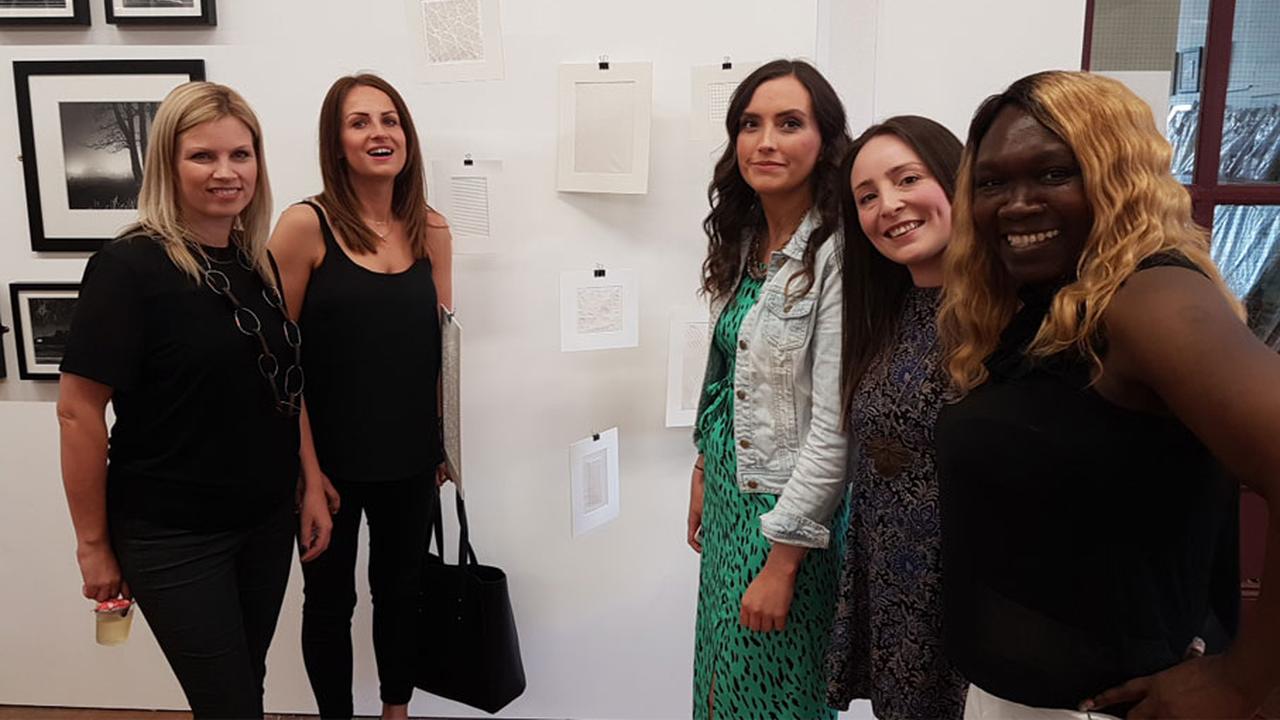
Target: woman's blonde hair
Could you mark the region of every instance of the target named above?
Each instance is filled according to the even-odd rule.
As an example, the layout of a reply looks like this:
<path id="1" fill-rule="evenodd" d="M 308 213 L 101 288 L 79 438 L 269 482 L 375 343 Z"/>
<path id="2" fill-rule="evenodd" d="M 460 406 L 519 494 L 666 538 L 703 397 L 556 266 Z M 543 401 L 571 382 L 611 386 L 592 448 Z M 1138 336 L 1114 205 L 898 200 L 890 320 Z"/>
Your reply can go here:
<path id="1" fill-rule="evenodd" d="M 208 82 L 190 82 L 180 85 L 170 92 L 158 109 L 150 131 L 138 201 L 138 221 L 123 234 L 145 232 L 158 238 L 173 263 L 198 282 L 203 279 L 204 251 L 183 219 L 178 197 L 176 169 L 179 136 L 197 125 L 231 116 L 239 120 L 250 130 L 257 167 L 256 190 L 249 203 L 237 217 L 233 233 L 236 242 L 252 259 L 255 270 L 270 285 L 275 286 L 274 275 L 268 264 L 266 248 L 272 209 L 272 198 L 263 151 L 261 126 L 250 106 L 237 92 L 226 86 Z"/>
<path id="2" fill-rule="evenodd" d="M 1183 255 L 1210 278 L 1243 319 L 1243 309 L 1224 283 L 1209 255 L 1209 233 L 1193 222 L 1189 194 L 1170 173 L 1171 147 L 1156 129 L 1150 107 L 1118 81 L 1083 72 L 1052 71 L 1034 74 L 1016 81 L 1005 92 L 988 98 L 974 115 L 957 180 L 951 240 L 946 257 L 939 328 L 948 370 L 959 391 L 966 392 L 988 379 L 984 363 L 1018 306 L 1015 284 L 1005 270 L 995 247 L 976 236 L 973 217 L 974 163 L 979 146 L 1001 109 L 1012 106 L 1025 112 L 1068 144 L 1080 166 L 1086 198 L 1094 213 L 1093 226 L 1077 263 L 1075 280 L 1055 293 L 1049 312 L 1026 353 L 1038 359 L 1073 349 L 1092 363 L 1095 377 L 1102 367 L 1099 355 L 1103 315 L 1116 292 L 1144 259 L 1167 250 Z"/>

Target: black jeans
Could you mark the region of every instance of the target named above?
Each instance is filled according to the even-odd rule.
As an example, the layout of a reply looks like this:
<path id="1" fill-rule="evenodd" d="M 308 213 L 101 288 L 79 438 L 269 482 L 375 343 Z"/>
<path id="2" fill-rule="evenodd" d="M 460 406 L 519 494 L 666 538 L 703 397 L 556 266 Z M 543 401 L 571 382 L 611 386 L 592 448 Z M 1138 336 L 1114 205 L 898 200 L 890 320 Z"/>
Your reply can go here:
<path id="1" fill-rule="evenodd" d="M 412 667 L 417 639 L 416 627 L 417 599 L 425 550 L 428 516 L 436 497 L 433 475 L 392 482 L 347 482 L 331 479 L 341 498 L 340 511 L 336 514 L 329 547 L 319 557 L 303 565 L 304 589 L 302 648 L 307 673 L 322 718 L 351 718 L 353 713 L 351 620 L 356 602 L 355 571 L 361 513 L 366 516 L 369 529 L 369 581 L 373 611 L 373 641 L 382 701 L 389 704 L 407 704 L 413 692 Z"/>
<path id="2" fill-rule="evenodd" d="M 112 545 L 124 577 L 182 688 L 195 718 L 262 718 L 266 654 L 276 626 L 288 580 L 296 534 L 296 516 L 288 503 L 261 523 L 247 528 L 208 532 L 169 528 L 136 518 L 111 518 Z"/>

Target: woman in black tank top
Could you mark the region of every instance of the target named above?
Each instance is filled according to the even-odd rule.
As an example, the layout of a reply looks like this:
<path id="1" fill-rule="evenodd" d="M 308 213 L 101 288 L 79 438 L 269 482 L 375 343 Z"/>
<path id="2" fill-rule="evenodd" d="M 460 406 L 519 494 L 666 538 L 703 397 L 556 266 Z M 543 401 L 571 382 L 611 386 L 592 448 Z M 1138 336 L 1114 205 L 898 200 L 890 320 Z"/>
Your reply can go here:
<path id="1" fill-rule="evenodd" d="M 297 314 L 307 345 L 302 359 L 307 378 L 302 428 L 303 514 L 301 547 L 304 577 L 303 655 L 322 718 L 353 716 L 351 619 L 355 604 L 355 565 L 361 514 L 367 517 L 374 644 L 384 718 L 407 718 L 415 635 L 412 631 L 433 486 L 446 480 L 440 431 L 438 386 L 441 361 L 439 307 L 451 307 L 451 239 L 446 220 L 427 206 L 423 164 L 416 132 L 404 100 L 392 86 L 373 74 L 337 79 L 324 99 L 320 122 L 320 154 L 324 191 L 284 212 L 270 243 L 279 262 L 289 308 Z"/>
<path id="2" fill-rule="evenodd" d="M 1070 715 L 1078 709 L 1135 717 L 1250 717 L 1280 680 L 1280 522 L 1268 529 L 1269 562 L 1257 613 L 1237 631 L 1239 591 L 1236 524 L 1238 480 L 1256 488 L 1280 518 L 1280 457 L 1274 437 L 1280 422 L 1280 358 L 1253 337 L 1209 256 L 1207 234 L 1192 222 L 1188 195 L 1169 172 L 1170 148 L 1154 127 L 1149 107 L 1117 81 L 1083 73 L 1047 72 L 1026 77 L 984 103 L 974 117 L 958 181 L 939 323 L 950 373 L 964 398 L 942 410 L 935 432 L 942 492 L 944 629 L 950 659 L 972 683 L 965 717 L 1002 717 Z"/>

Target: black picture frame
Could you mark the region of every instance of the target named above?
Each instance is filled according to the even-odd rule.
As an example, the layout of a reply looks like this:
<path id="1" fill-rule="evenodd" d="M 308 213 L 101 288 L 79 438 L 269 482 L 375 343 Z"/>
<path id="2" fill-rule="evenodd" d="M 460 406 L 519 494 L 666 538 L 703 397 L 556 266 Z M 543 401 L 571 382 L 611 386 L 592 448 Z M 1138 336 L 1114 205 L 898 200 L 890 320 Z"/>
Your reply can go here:
<path id="1" fill-rule="evenodd" d="M 169 4 L 162 0 L 152 0 L 159 5 L 153 8 L 145 8 L 146 12 L 130 12 L 128 8 L 123 7 L 124 0 L 104 0 L 107 23 L 125 25 L 194 25 L 217 26 L 216 0 L 193 0 L 195 13 L 185 8 L 176 8 L 170 12 L 165 12 L 165 5 Z"/>
<path id="2" fill-rule="evenodd" d="M 154 116 L 154 108 L 172 88 L 183 82 L 205 79 L 204 61 L 200 59 L 138 60 L 13 61 L 22 160 L 31 248 L 38 252 L 80 252 L 96 250 L 132 220 L 140 177 L 142 152 L 137 139 L 146 136 L 145 128 L 128 134 L 117 130 L 113 144 L 99 140 L 112 122 L 148 126 L 147 112 Z M 70 146 L 69 135 L 95 123 L 86 113 L 124 108 L 138 117 L 108 120 L 92 131 L 95 142 L 76 143 L 75 148 L 96 157 L 124 153 L 125 176 L 73 176 L 65 159 Z M 77 101 L 75 93 L 85 94 L 88 76 L 103 92 L 108 84 L 118 91 L 132 77 L 150 82 L 151 89 L 123 100 L 103 101 L 96 99 L 107 95 L 85 95 L 94 99 L 90 102 Z M 33 108 L 33 81 L 45 87 Z M 82 163 L 100 173 L 99 163 Z M 124 201 L 114 192 L 123 188 Z M 170 76 L 158 84 L 155 76 Z M 42 188 L 41 167 L 46 174 Z M 43 145 L 47 156 L 38 154 Z"/>
<path id="3" fill-rule="evenodd" d="M 59 282 L 16 282 L 9 285 L 17 352 L 19 378 L 34 380 L 58 379 L 60 375 L 58 368 L 64 352 L 75 302 L 78 298 L 80 284 Z M 37 299 L 49 304 L 36 309 Z"/>
<path id="4" fill-rule="evenodd" d="M 1203 46 L 1186 50 L 1177 52 L 1174 76 L 1174 94 L 1180 94 L 1200 93 L 1203 70 Z"/>
<path id="5" fill-rule="evenodd" d="M 8 326 L 0 323 L 0 379 L 5 379 L 7 376 L 7 370 L 4 349 L 5 341 L 5 337 L 12 329 Z"/>
<path id="6" fill-rule="evenodd" d="M 86 26 L 90 25 L 89 0 L 67 0 L 63 4 L 64 9 L 72 11 L 70 15 L 50 15 L 48 10 L 56 10 L 60 8 L 18 8 L 0 7 L 0 26 L 30 26 L 73 25 Z"/>

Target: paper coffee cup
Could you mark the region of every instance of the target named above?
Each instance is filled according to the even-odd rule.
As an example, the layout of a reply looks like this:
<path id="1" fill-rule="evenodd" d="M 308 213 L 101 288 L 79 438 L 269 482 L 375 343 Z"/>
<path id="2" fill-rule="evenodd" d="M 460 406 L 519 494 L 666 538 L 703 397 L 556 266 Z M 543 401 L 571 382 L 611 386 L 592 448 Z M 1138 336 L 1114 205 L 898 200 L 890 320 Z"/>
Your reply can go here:
<path id="1" fill-rule="evenodd" d="M 123 644 L 129 636 L 132 620 L 132 603 L 124 600 L 102 602 L 95 611 L 95 636 L 97 644 L 105 646 L 117 646 Z"/>

